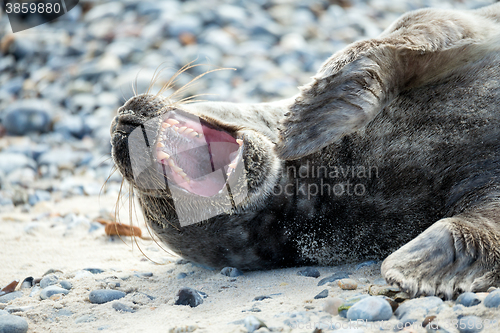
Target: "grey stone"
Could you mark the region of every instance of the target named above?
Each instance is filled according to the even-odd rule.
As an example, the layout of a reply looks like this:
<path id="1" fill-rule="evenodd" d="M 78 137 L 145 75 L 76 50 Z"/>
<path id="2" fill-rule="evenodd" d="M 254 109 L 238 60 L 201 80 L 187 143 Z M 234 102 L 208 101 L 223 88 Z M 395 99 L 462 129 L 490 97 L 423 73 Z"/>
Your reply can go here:
<path id="1" fill-rule="evenodd" d="M 42 289 L 38 286 L 34 286 L 31 291 L 29 295 L 29 297 L 32 297 L 38 294 L 41 290 Z"/>
<path id="2" fill-rule="evenodd" d="M 50 298 L 52 295 L 59 294 L 63 294 L 65 295 L 69 293 L 70 292 L 66 289 L 53 285 L 51 285 L 41 290 L 40 294 L 40 298 L 43 300 Z"/>
<path id="3" fill-rule="evenodd" d="M 196 307 L 203 303 L 203 300 L 199 292 L 191 288 L 187 287 L 182 287 L 177 293 L 176 298 L 175 305 L 188 305 L 191 307 Z"/>
<path id="4" fill-rule="evenodd" d="M 356 303 L 365 298 L 370 297 L 369 295 L 358 295 L 360 296 L 355 296 L 351 297 L 346 300 L 339 306 L 337 310 L 340 317 L 346 318 L 348 310 Z"/>
<path id="5" fill-rule="evenodd" d="M 100 274 L 104 272 L 104 270 L 99 268 L 86 268 L 82 270 L 87 271 L 93 274 Z"/>
<path id="6" fill-rule="evenodd" d="M 500 289 L 497 289 L 492 292 L 485 298 L 483 303 L 485 307 L 492 308 L 496 308 L 500 306 Z"/>
<path id="7" fill-rule="evenodd" d="M 252 315 L 249 315 L 251 316 L 247 316 L 243 321 L 243 324 L 249 333 L 252 333 L 262 327 L 267 327 L 263 321 L 259 319 Z"/>
<path id="8" fill-rule="evenodd" d="M 50 192 L 41 190 L 36 190 L 34 194 L 29 195 L 28 200 L 29 204 L 33 206 L 34 205 L 39 202 L 44 201 L 49 201 L 51 200 L 51 196 Z"/>
<path id="9" fill-rule="evenodd" d="M 223 275 L 230 277 L 237 277 L 243 275 L 243 272 L 242 272 L 236 268 L 230 267 L 225 267 L 219 272 Z"/>
<path id="10" fill-rule="evenodd" d="M 105 303 L 122 298 L 126 295 L 124 292 L 116 290 L 103 289 L 101 290 L 96 290 L 92 291 L 89 295 L 89 301 L 92 303 L 97 304 L 101 304 Z"/>
<path id="11" fill-rule="evenodd" d="M 57 284 L 59 279 L 58 278 L 56 275 L 51 274 L 51 275 L 44 276 L 40 282 L 40 287 L 43 289 L 47 288 L 49 286 Z"/>
<path id="12" fill-rule="evenodd" d="M 360 319 L 363 320 L 372 321 L 389 320 L 392 315 L 392 309 L 389 303 L 382 298 L 374 296 L 370 296 L 363 299 L 353 305 L 347 312 L 347 319 L 355 321 Z"/>
<path id="13" fill-rule="evenodd" d="M 86 314 L 88 315 L 83 315 L 75 319 L 75 323 L 85 323 L 92 322 L 96 320 L 96 317 L 92 315 L 90 315 Z"/>
<path id="14" fill-rule="evenodd" d="M 257 296 L 252 300 L 255 301 L 261 301 L 267 299 L 272 299 L 272 297 L 271 296 L 261 295 L 262 296 Z"/>
<path id="15" fill-rule="evenodd" d="M 369 261 L 368 261 L 361 263 L 356 266 L 355 270 L 358 270 L 362 268 L 367 267 L 374 265 L 378 264 L 377 263 L 377 261 L 371 260 Z"/>
<path id="16" fill-rule="evenodd" d="M 475 293 L 470 292 L 466 292 L 464 293 L 463 293 L 457 298 L 456 303 L 462 305 L 466 307 L 469 307 L 477 305 L 481 303 L 481 300 L 477 297 Z"/>
<path id="17" fill-rule="evenodd" d="M 319 281 L 317 285 L 320 286 L 321 286 L 329 282 L 333 282 L 340 279 L 349 278 L 349 275 L 345 272 L 338 272 L 330 276 L 324 278 Z"/>
<path id="18" fill-rule="evenodd" d="M 136 272 L 135 271 L 134 276 L 139 277 L 152 277 L 153 275 L 153 273 L 151 272 Z"/>
<path id="19" fill-rule="evenodd" d="M 119 312 L 127 312 L 134 313 L 135 311 L 135 310 L 128 306 L 122 303 L 118 302 L 114 302 L 112 305 L 112 308 Z"/>
<path id="20" fill-rule="evenodd" d="M 183 272 L 182 272 L 177 275 L 177 279 L 182 279 L 188 276 L 187 275 L 187 274 Z"/>
<path id="21" fill-rule="evenodd" d="M 323 290 L 314 297 L 314 299 L 322 299 L 328 297 L 328 293 L 329 294 L 327 289 L 325 289 Z"/>
<path id="22" fill-rule="evenodd" d="M 309 268 L 306 268 L 297 272 L 297 275 L 309 277 L 317 278 L 320 276 L 320 272 L 315 268 L 307 267 Z"/>
<path id="23" fill-rule="evenodd" d="M 14 291 L 16 292 L 9 293 L 5 295 L 1 296 L 0 297 L 0 303 L 7 303 L 15 299 L 23 296 L 23 293 L 20 291 Z"/>
<path id="24" fill-rule="evenodd" d="M 28 167 L 34 169 L 36 168 L 36 164 L 34 160 L 30 158 L 23 154 L 17 153 L 12 153 L 2 152 L 0 155 L 0 171 L 7 175 L 8 174 L 15 170 Z M 15 199 L 13 204 L 16 204 Z"/>
<path id="25" fill-rule="evenodd" d="M 417 308 L 423 309 L 427 314 L 430 310 L 438 307 L 444 303 L 440 298 L 433 296 L 425 297 L 417 299 L 413 299 L 403 302 L 394 313 L 398 319 L 401 319 L 408 314 L 413 310 Z"/>
<path id="26" fill-rule="evenodd" d="M 24 135 L 31 132 L 46 132 L 49 130 L 52 119 L 51 115 L 53 107 L 46 100 L 31 99 L 33 100 L 23 100 L 14 102 L 5 109 L 2 119 L 3 124 L 6 129 L 8 134 L 17 135 Z"/>
<path id="27" fill-rule="evenodd" d="M 73 315 L 73 312 L 67 309 L 63 309 L 65 308 L 58 310 L 56 313 L 56 317 L 58 317 L 63 316 L 68 317 Z"/>
<path id="28" fill-rule="evenodd" d="M 0 315 L 0 332 L 3 333 L 24 333 L 28 331 L 28 322 L 23 318 L 13 315 Z"/>
<path id="29" fill-rule="evenodd" d="M 59 283 L 63 288 L 68 290 L 72 289 L 72 283 L 68 281 L 64 280 L 60 281 Z"/>

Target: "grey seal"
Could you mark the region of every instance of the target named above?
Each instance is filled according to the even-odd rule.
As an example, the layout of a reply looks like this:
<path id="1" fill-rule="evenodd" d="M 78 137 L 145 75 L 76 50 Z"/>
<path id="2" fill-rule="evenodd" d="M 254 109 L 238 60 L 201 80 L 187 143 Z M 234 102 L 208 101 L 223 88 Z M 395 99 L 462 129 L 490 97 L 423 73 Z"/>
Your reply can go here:
<path id="1" fill-rule="evenodd" d="M 159 94 L 142 94 L 133 97 L 120 107 L 111 127 L 112 155 L 118 169 L 134 189 L 147 222 L 162 241 L 185 258 L 212 267 L 230 266 L 248 270 L 310 264 L 329 265 L 369 259 L 383 259 L 382 274 L 389 283 L 398 285 L 413 296 L 425 294 L 451 298 L 464 291 L 481 291 L 500 283 L 500 87 L 500 3 L 472 11 L 425 9 L 405 14 L 376 38 L 354 43 L 326 60 L 311 82 L 302 87 L 296 97 L 272 103 L 245 104 L 214 102 L 187 104 L 176 102 Z"/>

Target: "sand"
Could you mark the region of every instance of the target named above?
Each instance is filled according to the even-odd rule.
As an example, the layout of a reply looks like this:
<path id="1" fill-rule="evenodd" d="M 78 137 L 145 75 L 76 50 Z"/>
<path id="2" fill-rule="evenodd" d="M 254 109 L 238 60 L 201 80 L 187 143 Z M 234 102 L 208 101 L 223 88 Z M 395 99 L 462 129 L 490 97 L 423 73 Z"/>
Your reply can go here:
<path id="1" fill-rule="evenodd" d="M 380 265 L 375 265 L 356 270 L 354 265 L 334 267 L 318 267 L 322 278 L 340 271 L 352 272 L 352 279 L 368 279 L 369 283 L 359 282 L 357 290 L 348 291 L 340 289 L 335 283 L 317 287 L 318 279 L 297 275 L 298 268 L 251 272 L 235 278 L 224 276 L 217 270 L 210 270 L 191 264 L 177 264 L 179 257 L 163 250 L 151 240 L 138 239 L 139 246 L 150 259 L 145 256 L 131 239 L 105 236 L 104 227 L 89 233 L 89 225 L 84 223 L 70 229 L 54 217 L 73 213 L 91 220 L 101 215 L 103 210 L 112 210 L 116 202 L 116 196 L 105 195 L 98 197 L 75 197 L 54 203 L 38 203 L 30 213 L 21 213 L 19 209 L 14 212 L 1 214 L 0 248 L 2 263 L 0 285 L 4 286 L 15 279 L 22 280 L 29 276 L 40 277 L 50 269 L 60 270 L 59 278 L 70 281 L 74 286 L 67 295 L 55 300 L 42 300 L 36 295 L 29 297 L 30 289 L 23 289 L 24 296 L 0 307 L 20 307 L 25 310 L 14 313 L 28 319 L 29 332 L 169 332 L 193 331 L 198 332 L 247 332 L 242 321 L 251 314 L 260 319 L 273 331 L 294 332 L 313 332 L 314 326 L 318 324 L 348 327 L 348 322 L 338 316 L 333 316 L 322 310 L 325 302 L 333 297 L 347 298 L 358 293 L 366 294 L 370 285 L 380 277 Z M 120 282 L 119 290 L 125 291 L 128 295 L 118 301 L 135 309 L 135 313 L 116 312 L 112 307 L 113 302 L 98 305 L 89 302 L 88 297 L 91 290 L 110 288 L 109 282 Z M 208 294 L 202 305 L 194 308 L 174 304 L 177 291 L 185 285 Z M 500 318 L 500 311 L 488 309 L 480 305 L 464 311 L 468 314 L 473 314 L 485 319 Z M 295 319 L 301 319 L 304 312 L 311 320 L 288 327 L 284 322 L 296 313 Z M 449 309 L 441 313 L 438 318 L 445 321 L 457 318 L 451 307 L 454 303 L 448 301 Z M 105 271 L 100 274 L 81 273 L 83 268 L 99 268 Z M 389 331 L 398 323 L 395 316 L 382 327 Z M 329 296 L 325 299 L 313 299 L 323 289 L 329 289 Z M 139 213 L 134 223 L 140 225 L 147 237 L 147 231 Z M 252 301 L 261 294 L 272 297 L 261 301 Z M 122 221 L 127 219 L 127 210 L 124 206 L 121 210 Z M 363 332 L 379 332 L 378 327 L 367 327 Z M 141 277 L 133 274 L 152 272 L 153 277 Z M 498 332 L 498 325 L 484 330 L 482 332 Z M 73 313 L 69 316 L 58 315 L 63 310 Z M 187 277 L 178 280 L 178 273 L 186 273 Z M 250 312 L 257 307 L 261 312 Z M 268 332 L 263 327 L 257 332 Z M 80 322 L 86 318 L 94 321 Z M 422 328 L 414 332 L 426 332 Z"/>

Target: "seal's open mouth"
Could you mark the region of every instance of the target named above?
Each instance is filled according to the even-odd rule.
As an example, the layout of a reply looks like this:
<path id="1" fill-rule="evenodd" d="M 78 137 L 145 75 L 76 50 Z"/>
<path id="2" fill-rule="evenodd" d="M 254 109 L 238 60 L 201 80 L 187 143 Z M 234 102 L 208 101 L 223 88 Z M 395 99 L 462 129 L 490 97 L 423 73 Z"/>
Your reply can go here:
<path id="1" fill-rule="evenodd" d="M 210 124 L 198 117 L 177 110 L 168 112 L 163 118 L 156 144 L 156 159 L 162 166 L 170 185 L 174 185 L 194 194 L 206 197 L 212 196 L 223 190 L 228 179 L 241 161 L 243 141 L 227 131 Z"/>

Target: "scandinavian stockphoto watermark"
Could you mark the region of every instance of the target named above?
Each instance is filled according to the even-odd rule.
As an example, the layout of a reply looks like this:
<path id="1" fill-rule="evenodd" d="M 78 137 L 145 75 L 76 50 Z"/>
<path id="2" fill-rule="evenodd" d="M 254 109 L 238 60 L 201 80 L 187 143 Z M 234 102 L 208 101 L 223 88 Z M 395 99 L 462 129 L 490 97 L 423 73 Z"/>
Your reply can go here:
<path id="1" fill-rule="evenodd" d="M 299 166 L 292 165 L 284 167 L 281 173 L 281 180 L 284 176 L 288 181 L 284 184 L 277 184 L 272 192 L 276 195 L 299 196 L 305 196 L 309 199 L 316 196 L 333 196 L 337 197 L 346 196 L 364 196 L 367 192 L 366 183 L 370 180 L 380 177 L 378 167 L 366 165 L 317 165 L 312 161 L 306 160 Z"/>
<path id="2" fill-rule="evenodd" d="M 128 137 L 129 157 L 135 184 L 142 191 L 161 190 L 169 191 L 181 226 L 197 223 L 218 215 L 229 212 L 247 198 L 249 185 L 243 156 L 244 142 L 224 131 L 204 122 L 201 118 L 175 110 L 151 119 L 136 127 Z M 378 168 L 373 166 L 353 165 L 316 165 L 314 161 L 302 160 L 301 163 L 284 166 L 272 194 L 277 195 L 306 197 L 310 199 L 316 196 L 364 196 L 367 192 L 367 184 L 378 177 Z"/>
<path id="3" fill-rule="evenodd" d="M 76 6 L 79 2 L 79 0 L 4 0 L 2 6 L 9 19 L 12 30 L 14 33 L 32 28 L 54 20 L 65 14 Z"/>

